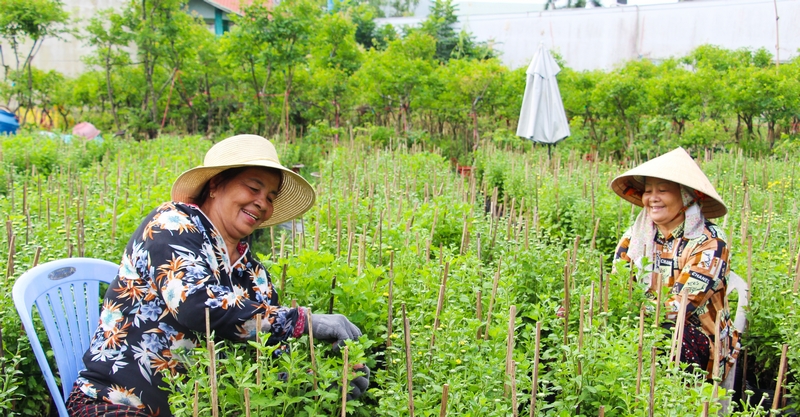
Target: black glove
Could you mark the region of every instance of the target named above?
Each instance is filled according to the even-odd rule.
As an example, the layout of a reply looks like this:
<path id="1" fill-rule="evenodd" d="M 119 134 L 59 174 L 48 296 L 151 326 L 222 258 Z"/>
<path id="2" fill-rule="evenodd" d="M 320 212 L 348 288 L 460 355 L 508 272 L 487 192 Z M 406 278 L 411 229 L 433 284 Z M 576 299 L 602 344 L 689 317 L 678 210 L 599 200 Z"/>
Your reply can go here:
<path id="1" fill-rule="evenodd" d="M 349 401 L 355 400 L 361 397 L 366 392 L 369 386 L 370 369 L 365 365 L 357 365 L 352 369 L 359 374 L 349 382 L 350 389 L 346 396 L 346 400 Z M 329 391 L 341 392 L 341 389 L 337 381 L 328 388 Z"/>
<path id="2" fill-rule="evenodd" d="M 334 343 L 335 348 L 343 345 L 345 340 L 358 339 L 363 333 L 344 316 L 340 314 L 311 314 L 311 319 L 313 330 L 313 338 Z M 308 334 L 308 321 L 307 319 L 304 330 L 304 334 Z"/>

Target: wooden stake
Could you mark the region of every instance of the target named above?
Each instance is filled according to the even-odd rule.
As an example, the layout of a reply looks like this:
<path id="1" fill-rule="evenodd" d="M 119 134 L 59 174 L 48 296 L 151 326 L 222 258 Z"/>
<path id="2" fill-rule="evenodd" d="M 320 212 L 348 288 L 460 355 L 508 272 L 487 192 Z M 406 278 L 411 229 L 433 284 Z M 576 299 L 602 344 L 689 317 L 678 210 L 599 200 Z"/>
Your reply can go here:
<path id="1" fill-rule="evenodd" d="M 506 374 L 506 381 L 511 381 L 514 379 L 513 366 L 513 351 L 515 343 L 515 329 L 516 305 L 511 305 L 509 311 L 509 317 L 507 339 L 506 364 L 505 372 Z M 512 386 L 507 383 L 504 392 L 504 396 L 507 396 Z"/>
<path id="2" fill-rule="evenodd" d="M 315 391 L 318 387 L 317 374 L 317 368 L 315 351 L 314 342 L 313 329 L 312 314 L 310 308 L 306 308 L 305 312 L 308 331 L 308 341 L 310 350 L 311 364 L 311 370 L 313 377 L 313 388 Z"/>
<path id="3" fill-rule="evenodd" d="M 656 357 L 657 349 L 655 345 L 651 349 L 651 353 L 650 380 L 649 402 L 648 413 L 648 417 L 654 417 L 655 405 L 655 393 L 656 371 Z"/>
<path id="4" fill-rule="evenodd" d="M 41 246 L 37 246 L 35 250 L 32 266 L 33 267 L 37 266 L 39 262 L 42 249 L 42 247 Z"/>
<path id="5" fill-rule="evenodd" d="M 591 242 L 590 246 L 591 250 L 595 250 L 596 246 L 596 238 L 600 223 L 600 218 L 597 218 L 593 231 Z"/>
<path id="6" fill-rule="evenodd" d="M 787 362 L 788 344 L 783 344 L 782 347 L 781 356 L 777 380 L 773 398 L 772 410 L 777 410 L 780 404 L 781 392 L 786 372 Z"/>
<path id="7" fill-rule="evenodd" d="M 701 414 L 702 417 L 709 417 L 709 403 L 708 401 L 704 401 L 703 404 L 703 406 Z"/>
<path id="8" fill-rule="evenodd" d="M 510 363 L 510 375 L 509 373 L 510 381 L 510 385 L 511 397 L 512 405 L 513 417 L 518 417 L 517 389 L 516 384 L 516 362 L 512 360 Z"/>
<path id="9" fill-rule="evenodd" d="M 476 317 L 478 322 L 482 322 L 482 293 L 480 289 L 476 292 Z M 482 325 L 479 325 L 477 331 L 477 339 L 482 339 Z"/>
<path id="10" fill-rule="evenodd" d="M 569 265 L 564 265 L 564 293 L 563 304 L 562 306 L 564 310 L 564 328 L 563 341 L 564 345 L 568 345 L 568 334 L 569 314 L 570 304 Z"/>
<path id="11" fill-rule="evenodd" d="M 342 397 L 341 408 L 341 417 L 346 417 L 346 410 L 347 394 L 349 385 L 348 384 L 349 363 L 348 351 L 349 347 L 345 345 L 343 352 L 343 367 L 342 371 L 341 392 Z"/>
<path id="12" fill-rule="evenodd" d="M 449 384 L 444 384 L 442 387 L 442 396 L 440 412 L 439 416 L 441 417 L 445 417 L 447 414 L 447 404 L 449 392 Z"/>
<path id="13" fill-rule="evenodd" d="M 495 300 L 499 281 L 500 277 L 500 272 L 501 268 L 502 258 L 498 259 L 498 266 L 493 282 L 492 292 L 489 307 L 487 313 L 487 319 L 486 323 L 484 336 L 484 340 L 488 340 L 489 331 L 491 324 L 491 318 L 493 307 Z"/>
<path id="14" fill-rule="evenodd" d="M 538 385 L 538 374 L 540 358 L 540 349 L 541 331 L 542 325 L 540 321 L 536 324 L 535 347 L 532 381 L 530 409 L 530 417 L 534 417 L 536 408 Z"/>
<path id="15" fill-rule="evenodd" d="M 215 345 L 211 335 L 210 318 L 210 313 L 209 308 L 205 308 L 206 330 L 206 341 L 209 358 L 209 382 L 211 389 L 211 397 L 212 417 L 219 417 L 217 384 L 216 371 L 216 362 Z"/>
<path id="16" fill-rule="evenodd" d="M 644 326 L 644 319 L 646 307 L 643 303 L 640 309 L 639 324 L 639 337 L 637 355 L 638 360 L 637 371 L 636 396 L 639 396 L 641 392 L 641 380 L 643 368 L 643 348 Z"/>
<path id="17" fill-rule="evenodd" d="M 245 388 L 244 389 L 244 393 L 245 411 L 245 415 L 246 417 L 250 417 L 251 416 L 250 403 L 250 392 L 248 387 L 247 387 Z"/>
<path id="18" fill-rule="evenodd" d="M 439 326 L 439 320 L 443 305 L 446 287 L 444 283 L 440 285 L 435 316 L 431 337 L 429 350 L 432 352 L 435 342 L 436 332 Z"/>
<path id="19" fill-rule="evenodd" d="M 281 279 L 280 284 L 280 295 L 283 296 L 285 295 L 286 280 L 287 276 L 287 272 L 288 264 L 283 264 L 282 267 Z"/>
<path id="20" fill-rule="evenodd" d="M 15 270 L 14 266 L 15 244 L 16 236 L 12 234 L 9 240 L 9 245 L 7 263 L 6 280 L 10 279 L 14 274 Z"/>
<path id="21" fill-rule="evenodd" d="M 199 417 L 199 381 L 196 380 L 194 384 L 194 388 L 193 409 L 193 417 Z"/>
<path id="22" fill-rule="evenodd" d="M 719 369 L 719 362 L 720 340 L 720 323 L 722 314 L 717 314 L 715 321 L 715 338 L 713 346 L 713 350 L 710 356 L 713 361 L 712 372 L 713 381 L 712 400 L 716 400 L 718 395 L 719 379 L 718 381 Z"/>
<path id="23" fill-rule="evenodd" d="M 674 334 L 673 344 L 670 355 L 670 358 L 674 360 L 675 367 L 679 367 L 682 350 L 682 343 L 686 318 L 686 310 L 688 302 L 688 291 L 685 289 L 681 291 L 681 300 L 677 318 L 675 325 L 676 327 Z M 674 356 L 671 354 L 675 352 Z"/>
<path id="24" fill-rule="evenodd" d="M 394 254 L 393 250 L 390 254 L 390 263 L 388 291 L 388 302 L 387 300 L 388 307 L 387 336 L 387 347 L 392 345 L 391 338 L 393 331 L 393 283 L 394 279 L 393 266 Z"/>
<path id="25" fill-rule="evenodd" d="M 406 361 L 408 396 L 410 417 L 414 417 L 413 385 L 412 379 L 412 356 L 411 352 L 410 329 L 409 321 L 406 312 L 406 306 L 403 302 L 401 306 L 403 318 Z"/>

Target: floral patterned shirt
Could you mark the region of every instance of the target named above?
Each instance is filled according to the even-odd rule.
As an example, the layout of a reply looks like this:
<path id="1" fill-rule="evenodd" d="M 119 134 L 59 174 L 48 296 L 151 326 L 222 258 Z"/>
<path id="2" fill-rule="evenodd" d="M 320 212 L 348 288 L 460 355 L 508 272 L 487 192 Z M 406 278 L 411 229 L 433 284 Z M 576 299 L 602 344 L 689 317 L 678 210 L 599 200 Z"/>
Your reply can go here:
<path id="1" fill-rule="evenodd" d="M 87 396 L 116 404 L 132 405 L 153 416 L 171 416 L 168 398 L 161 372 L 181 372 L 180 350 L 194 348 L 204 339 L 206 324 L 206 309 L 209 309 L 210 325 L 218 338 L 242 341 L 255 339 L 257 315 L 262 317 L 262 327 L 271 334 L 267 343 L 275 344 L 302 333 L 304 310 L 279 306 L 277 293 L 265 268 L 256 260 L 245 242 L 240 242 L 238 259 L 231 261 L 222 237 L 198 206 L 169 202 L 159 206 L 145 218 L 128 243 L 116 278 L 110 285 L 105 296 L 98 326 L 89 349 L 82 357 L 87 368 L 79 373 L 77 387 Z"/>
<path id="2" fill-rule="evenodd" d="M 684 224 L 682 223 L 666 237 L 658 230 L 655 237 L 655 259 L 651 260 L 656 266 L 656 275 L 660 276 L 662 288 L 670 288 L 669 294 L 664 301 L 664 312 L 666 320 L 674 322 L 677 318 L 680 305 L 680 293 L 685 287 L 688 291 L 688 304 L 686 314 L 686 323 L 700 329 L 709 339 L 712 347 L 715 333 L 714 329 L 716 317 L 720 314 L 720 351 L 716 353 L 720 364 L 720 371 L 723 377 L 738 355 L 739 349 L 739 334 L 731 322 L 727 294 L 726 295 L 729 270 L 729 251 L 722 230 L 706 219 L 703 232 L 698 238 L 690 239 L 684 236 Z M 629 229 L 623 236 L 617 247 L 615 258 L 630 262 L 627 252 L 630 244 L 631 230 Z M 657 281 L 651 279 L 644 283 L 648 286 L 648 296 L 654 300 Z M 710 375 L 714 363 L 710 360 L 707 369 Z"/>

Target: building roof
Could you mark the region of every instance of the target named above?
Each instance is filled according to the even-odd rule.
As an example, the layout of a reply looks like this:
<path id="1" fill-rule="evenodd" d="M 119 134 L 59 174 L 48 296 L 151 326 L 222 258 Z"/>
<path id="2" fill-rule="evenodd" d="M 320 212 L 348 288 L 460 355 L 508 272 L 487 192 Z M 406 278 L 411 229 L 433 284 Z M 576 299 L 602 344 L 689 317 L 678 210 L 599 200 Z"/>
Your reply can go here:
<path id="1" fill-rule="evenodd" d="M 206 3 L 227 13 L 233 13 L 239 15 L 243 15 L 243 9 L 252 4 L 254 0 L 202 0 Z"/>

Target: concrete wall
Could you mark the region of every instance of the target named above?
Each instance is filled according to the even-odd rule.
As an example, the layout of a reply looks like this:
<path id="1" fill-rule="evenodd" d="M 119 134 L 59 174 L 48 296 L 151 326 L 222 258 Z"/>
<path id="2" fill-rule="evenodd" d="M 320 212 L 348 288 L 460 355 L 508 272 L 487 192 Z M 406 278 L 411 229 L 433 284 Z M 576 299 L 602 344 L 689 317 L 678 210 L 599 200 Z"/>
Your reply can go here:
<path id="1" fill-rule="evenodd" d="M 54 69 L 68 76 L 73 77 L 84 71 L 85 67 L 80 57 L 87 54 L 93 50 L 83 42 L 70 37 L 63 41 L 52 39 L 46 39 L 33 61 L 33 66 L 45 70 Z M 120 10 L 127 0 L 63 0 L 64 10 L 68 12 L 75 23 L 75 26 L 80 27 L 88 24 L 89 20 L 96 15 L 98 11 L 111 8 Z M 4 52 L 11 49 L 3 43 Z M 9 53 L 6 57 L 6 63 L 9 63 Z M 24 51 L 28 50 L 30 46 L 25 46 Z"/>
<path id="2" fill-rule="evenodd" d="M 730 49 L 765 47 L 774 54 L 776 42 L 775 3 L 780 17 L 780 59 L 786 60 L 797 55 L 800 43 L 800 0 L 726 0 L 705 0 L 658 5 L 559 10 L 554 11 L 461 16 L 461 23 L 479 40 L 491 40 L 501 53 L 505 64 L 513 68 L 528 65 L 540 41 L 562 55 L 569 66 L 575 69 L 610 69 L 627 60 L 645 58 L 658 60 L 673 56 L 682 56 L 698 46 L 708 43 Z M 50 39 L 45 42 L 34 61 L 34 66 L 46 70 L 55 69 L 69 76 L 76 76 L 86 69 L 80 58 L 91 51 L 89 47 L 74 39 L 64 42 Z M 121 8 L 126 0 L 64 0 L 65 8 L 77 22 L 86 22 L 99 10 L 109 8 Z M 6 63 L 13 65 L 13 58 L 6 54 Z M 3 45 L 4 51 L 10 51 L 7 45 Z"/>
<path id="3" fill-rule="evenodd" d="M 540 42 L 562 55 L 568 66 L 577 70 L 596 69 L 611 69 L 628 60 L 643 58 L 658 60 L 676 56 L 683 56 L 701 44 L 713 44 L 729 49 L 763 47 L 776 54 L 776 29 L 775 8 L 777 3 L 779 19 L 780 48 L 779 55 L 782 61 L 797 56 L 800 42 L 800 0 L 706 0 L 646 6 L 621 6 L 605 8 L 560 10 L 534 13 L 463 16 L 461 22 L 479 41 L 491 40 L 506 65 L 512 68 L 528 65 Z"/>

